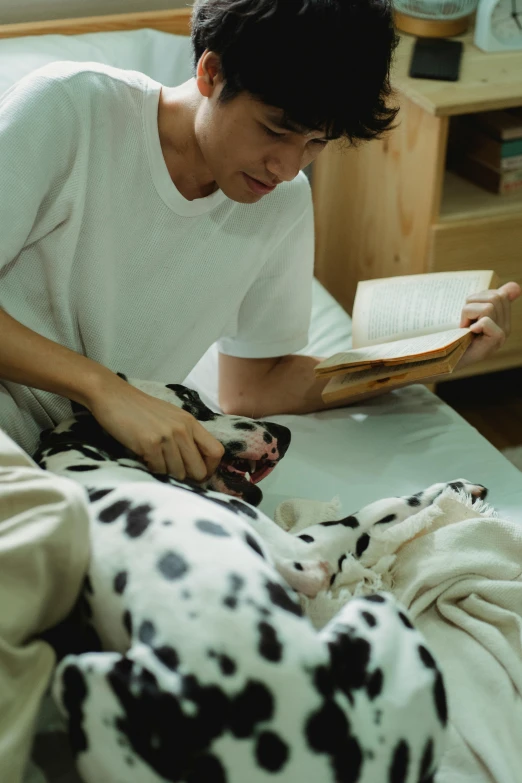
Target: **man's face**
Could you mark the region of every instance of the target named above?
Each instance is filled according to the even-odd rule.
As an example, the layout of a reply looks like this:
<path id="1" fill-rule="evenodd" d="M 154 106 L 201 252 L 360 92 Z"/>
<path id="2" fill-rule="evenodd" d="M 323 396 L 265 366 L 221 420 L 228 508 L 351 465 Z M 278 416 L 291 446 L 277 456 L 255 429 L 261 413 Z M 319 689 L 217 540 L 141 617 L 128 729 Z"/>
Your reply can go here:
<path id="1" fill-rule="evenodd" d="M 303 129 L 283 127 L 283 112 L 279 109 L 268 106 L 254 99 L 247 93 L 242 93 L 228 102 L 221 102 L 219 98 L 223 85 L 216 77 L 211 95 L 201 105 L 197 115 L 195 129 L 197 142 L 202 155 L 218 186 L 232 200 L 243 203 L 255 203 L 270 192 L 282 182 L 294 179 L 300 171 L 315 159 L 327 143 L 322 132 L 308 132 Z"/>

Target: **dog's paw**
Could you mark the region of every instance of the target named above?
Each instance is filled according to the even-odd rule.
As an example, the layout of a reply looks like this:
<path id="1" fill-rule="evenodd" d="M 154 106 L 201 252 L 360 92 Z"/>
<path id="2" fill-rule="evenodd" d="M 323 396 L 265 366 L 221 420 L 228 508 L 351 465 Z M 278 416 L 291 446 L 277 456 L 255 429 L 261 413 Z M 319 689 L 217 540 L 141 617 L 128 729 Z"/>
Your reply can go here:
<path id="1" fill-rule="evenodd" d="M 277 569 L 292 588 L 310 598 L 313 598 L 322 590 L 328 589 L 332 574 L 332 569 L 327 561 L 313 560 L 294 561 L 288 560 L 280 560 L 277 564 Z"/>
<path id="2" fill-rule="evenodd" d="M 486 497 L 488 492 L 487 488 L 482 485 L 472 483 L 465 479 L 460 478 L 454 481 L 448 482 L 448 486 L 457 491 L 462 490 L 471 496 L 475 500 L 484 500 Z"/>

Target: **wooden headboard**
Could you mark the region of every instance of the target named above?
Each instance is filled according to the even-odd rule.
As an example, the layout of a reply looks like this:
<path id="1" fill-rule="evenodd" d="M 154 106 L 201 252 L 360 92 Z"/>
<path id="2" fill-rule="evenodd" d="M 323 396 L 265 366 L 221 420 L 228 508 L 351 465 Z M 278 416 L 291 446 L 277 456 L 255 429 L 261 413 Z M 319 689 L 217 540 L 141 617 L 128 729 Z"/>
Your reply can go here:
<path id="1" fill-rule="evenodd" d="M 26 36 L 52 34 L 77 35 L 84 33 L 142 29 L 149 28 L 180 35 L 190 35 L 192 8 L 177 10 L 120 14 L 64 19 L 47 21 L 0 25 L 0 38 L 8 38 Z"/>

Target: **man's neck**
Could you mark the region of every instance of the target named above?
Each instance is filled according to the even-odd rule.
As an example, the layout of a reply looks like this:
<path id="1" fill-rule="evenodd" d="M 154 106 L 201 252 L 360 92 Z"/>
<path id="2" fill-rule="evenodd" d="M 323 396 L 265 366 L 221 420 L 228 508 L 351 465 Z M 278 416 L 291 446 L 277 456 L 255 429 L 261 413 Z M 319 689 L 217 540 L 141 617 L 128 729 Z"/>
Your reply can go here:
<path id="1" fill-rule="evenodd" d="M 201 97 L 193 79 L 178 87 L 174 88 L 162 87 L 158 109 L 158 124 L 160 143 L 167 168 L 173 182 L 183 197 L 190 201 L 208 196 L 217 190 L 217 185 L 203 158 L 195 134 L 195 119 Z"/>

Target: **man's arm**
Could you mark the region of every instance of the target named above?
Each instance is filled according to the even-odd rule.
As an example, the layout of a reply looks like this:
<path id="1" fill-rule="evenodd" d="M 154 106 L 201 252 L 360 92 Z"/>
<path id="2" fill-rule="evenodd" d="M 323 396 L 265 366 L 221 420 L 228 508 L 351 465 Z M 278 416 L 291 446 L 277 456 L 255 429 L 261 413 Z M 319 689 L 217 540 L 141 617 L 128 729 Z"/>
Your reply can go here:
<path id="1" fill-rule="evenodd" d="M 181 479 L 188 477 L 201 480 L 215 472 L 223 454 L 224 448 L 191 414 L 164 401 L 151 397 L 127 383 L 116 374 L 102 365 L 34 332 L 0 309 L 0 378 L 60 395 L 83 405 L 89 409 L 98 421 L 114 438 L 140 456 L 154 472 L 167 473 Z"/>
<path id="2" fill-rule="evenodd" d="M 321 359 L 316 357 L 295 355 L 263 359 L 246 359 L 220 354 L 219 365 L 219 391 L 220 405 L 225 413 L 257 418 L 281 414 L 303 414 L 349 405 L 384 394 L 386 391 L 378 391 L 351 398 L 349 402 L 324 404 L 321 394 L 328 381 L 315 378 L 314 369 Z M 511 329 L 511 303 L 520 296 L 521 290 L 517 283 L 509 282 L 497 290 L 486 291 L 468 298 L 462 313 L 462 326 L 470 326 L 476 337 L 462 358 L 459 367 L 465 367 L 483 360 L 498 350 L 503 344 Z M 424 379 L 423 383 L 436 383 L 443 378 Z"/>

